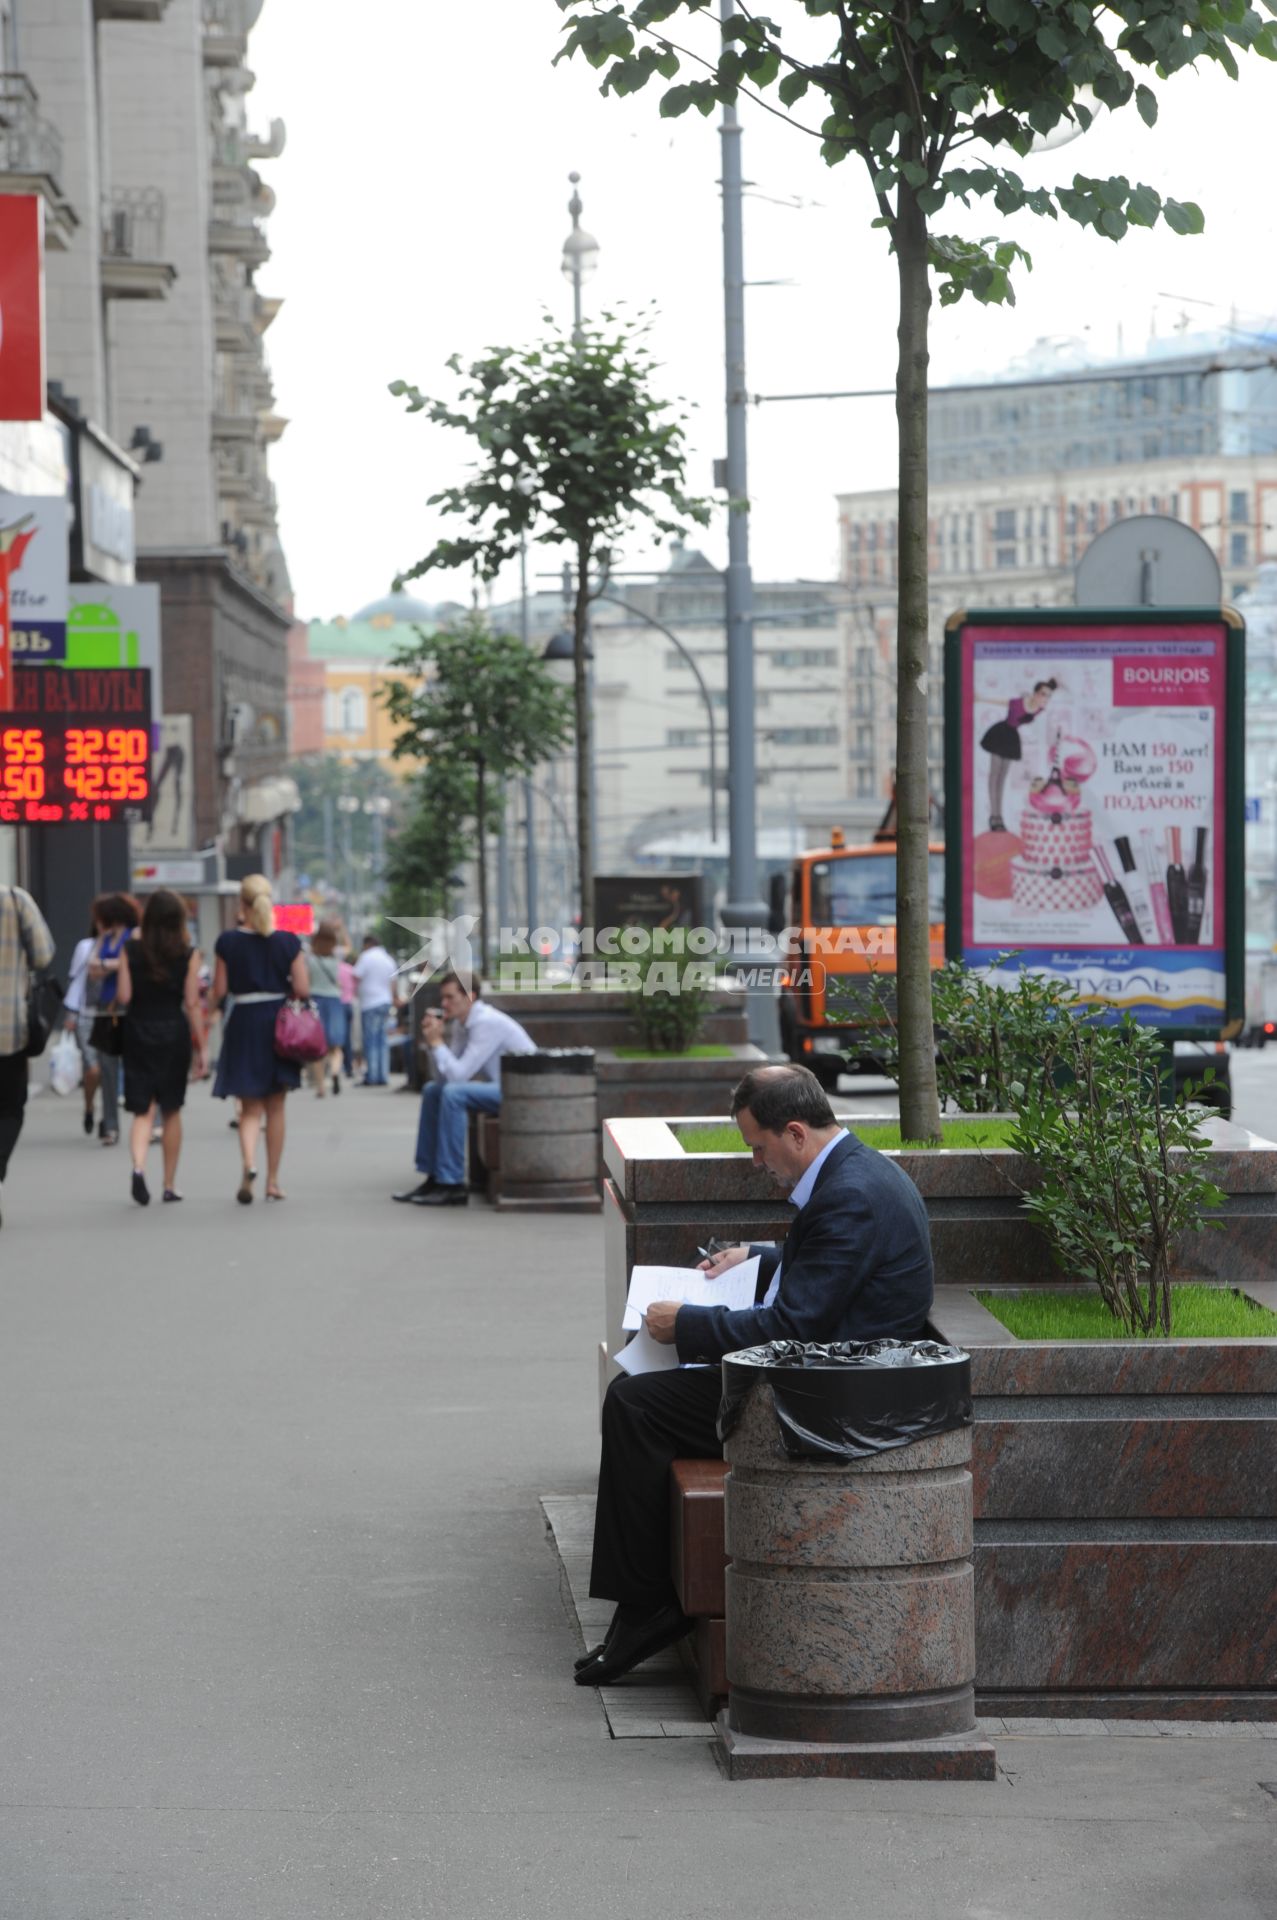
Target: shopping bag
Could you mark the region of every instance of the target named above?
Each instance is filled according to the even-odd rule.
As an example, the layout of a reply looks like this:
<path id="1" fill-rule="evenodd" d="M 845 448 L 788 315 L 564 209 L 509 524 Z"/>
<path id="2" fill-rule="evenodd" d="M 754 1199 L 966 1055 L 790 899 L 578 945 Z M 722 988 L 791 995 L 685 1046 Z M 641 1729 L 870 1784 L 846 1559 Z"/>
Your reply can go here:
<path id="1" fill-rule="evenodd" d="M 49 1051 L 48 1070 L 50 1084 L 54 1092 L 63 1096 L 71 1095 L 80 1086 L 82 1078 L 82 1058 L 74 1036 L 71 1032 L 64 1030 L 55 1039 Z"/>

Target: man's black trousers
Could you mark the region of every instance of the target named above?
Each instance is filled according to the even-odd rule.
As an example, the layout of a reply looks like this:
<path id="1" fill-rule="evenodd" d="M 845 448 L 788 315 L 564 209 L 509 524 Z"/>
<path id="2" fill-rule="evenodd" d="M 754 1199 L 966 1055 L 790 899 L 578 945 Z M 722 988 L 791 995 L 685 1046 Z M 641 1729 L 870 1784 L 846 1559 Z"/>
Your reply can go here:
<path id="1" fill-rule="evenodd" d="M 602 1446 L 590 1589 L 591 1595 L 653 1612 L 676 1599 L 671 1579 L 669 1468 L 675 1458 L 721 1458 L 723 1450 L 715 1428 L 721 1393 L 721 1368 L 716 1366 L 649 1373 L 615 1380 L 606 1394 L 602 1415 Z"/>

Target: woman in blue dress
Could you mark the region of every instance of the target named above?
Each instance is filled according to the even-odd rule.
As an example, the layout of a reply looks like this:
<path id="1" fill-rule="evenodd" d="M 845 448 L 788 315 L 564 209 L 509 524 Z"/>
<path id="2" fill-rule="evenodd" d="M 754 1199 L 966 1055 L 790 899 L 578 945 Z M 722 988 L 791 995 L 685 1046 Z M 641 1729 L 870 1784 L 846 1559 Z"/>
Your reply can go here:
<path id="1" fill-rule="evenodd" d="M 240 927 L 220 935 L 215 945 L 214 1004 L 220 1011 L 229 994 L 233 1004 L 225 1025 L 214 1090 L 216 1098 L 236 1097 L 241 1103 L 238 1136 L 242 1159 L 242 1179 L 235 1198 L 244 1206 L 252 1203 L 257 1143 L 264 1121 L 267 1146 L 266 1200 L 282 1200 L 285 1196 L 277 1181 L 285 1139 L 285 1096 L 300 1085 L 300 1067 L 279 1057 L 274 1048 L 275 1020 L 286 997 L 308 998 L 309 988 L 307 964 L 297 935 L 275 930 L 270 884 L 261 874 L 246 877 L 240 886 Z"/>

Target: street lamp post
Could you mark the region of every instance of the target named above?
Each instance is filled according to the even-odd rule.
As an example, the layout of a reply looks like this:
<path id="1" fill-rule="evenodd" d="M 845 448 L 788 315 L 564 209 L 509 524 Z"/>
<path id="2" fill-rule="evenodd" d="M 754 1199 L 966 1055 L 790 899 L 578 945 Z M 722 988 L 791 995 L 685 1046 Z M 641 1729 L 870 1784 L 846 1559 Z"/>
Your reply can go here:
<path id="1" fill-rule="evenodd" d="M 749 552 L 749 518 L 747 464 L 747 392 L 745 358 L 741 131 L 735 106 L 724 105 L 721 129 L 728 533 L 726 601 L 729 782 L 729 859 L 728 898 L 721 915 L 727 928 L 762 928 L 768 910 L 758 895 L 754 732 L 755 720 L 752 582 Z M 775 994 L 754 989 L 748 993 L 750 1037 L 770 1053 L 780 1052 L 779 1014 Z M 735 0 L 721 0 L 721 19 L 725 29 L 736 12 Z M 738 958 L 747 966 L 761 958 L 748 950 Z"/>
<path id="2" fill-rule="evenodd" d="M 573 188 L 568 207 L 572 220 L 572 229 L 564 244 L 562 259 L 562 271 L 572 284 L 574 305 L 573 340 L 579 344 L 582 337 L 582 285 L 597 269 L 599 250 L 598 241 L 580 226 L 580 218 L 583 208 L 577 187 L 580 179 L 579 173 L 573 171 L 568 176 Z"/>

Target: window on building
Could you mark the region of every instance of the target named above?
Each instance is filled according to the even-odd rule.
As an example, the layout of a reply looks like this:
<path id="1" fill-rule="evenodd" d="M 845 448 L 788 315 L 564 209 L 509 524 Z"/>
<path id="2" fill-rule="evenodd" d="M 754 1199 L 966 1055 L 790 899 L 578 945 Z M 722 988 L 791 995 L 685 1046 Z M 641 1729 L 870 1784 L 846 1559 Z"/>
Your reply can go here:
<path id="1" fill-rule="evenodd" d="M 791 746 L 806 745 L 829 745 L 838 743 L 839 735 L 837 727 L 806 726 L 769 728 L 766 737 L 776 744 Z"/>
<path id="2" fill-rule="evenodd" d="M 859 725 L 856 730 L 857 748 L 862 753 L 870 752 L 872 748 L 872 728 L 867 725 Z"/>
<path id="3" fill-rule="evenodd" d="M 1000 546 L 995 548 L 995 564 L 997 568 L 1002 569 L 1014 568 L 1017 563 L 1017 549 L 1013 546 Z"/>
<path id="4" fill-rule="evenodd" d="M 1016 537 L 1016 517 L 1013 509 L 998 509 L 994 515 L 994 539 L 1001 541 L 1014 541 Z"/>
<path id="5" fill-rule="evenodd" d="M 1169 501 L 1168 511 L 1171 517 L 1179 518 L 1180 514 L 1180 494 L 1176 491 L 1171 493 Z"/>
<path id="6" fill-rule="evenodd" d="M 694 747 L 702 745 L 708 737 L 708 728 L 676 727 L 667 729 L 667 745 L 673 747 Z"/>
<path id="7" fill-rule="evenodd" d="M 860 798 L 870 797 L 874 792 L 874 775 L 872 766 L 861 765 L 856 768 L 856 795 Z"/>
<path id="8" fill-rule="evenodd" d="M 1245 526 L 1249 524 L 1249 506 L 1247 493 L 1243 490 L 1230 491 L 1229 519 L 1234 526 Z"/>
<path id="9" fill-rule="evenodd" d="M 1049 506 L 1042 506 L 1040 513 L 1039 528 L 1040 536 L 1044 539 L 1049 537 L 1051 526 L 1051 511 Z"/>
<path id="10" fill-rule="evenodd" d="M 367 697 L 361 689 L 349 686 L 344 688 L 331 690 L 326 694 L 325 705 L 326 726 L 331 731 L 356 734 L 363 733 L 367 726 Z"/>
<path id="11" fill-rule="evenodd" d="M 1244 532 L 1233 532 L 1230 536 L 1230 564 L 1234 566 L 1244 566 L 1248 564 L 1248 534 Z"/>
<path id="12" fill-rule="evenodd" d="M 805 648 L 780 648 L 763 653 L 763 659 L 778 667 L 834 667 L 837 663 L 837 654 L 835 649 Z"/>

